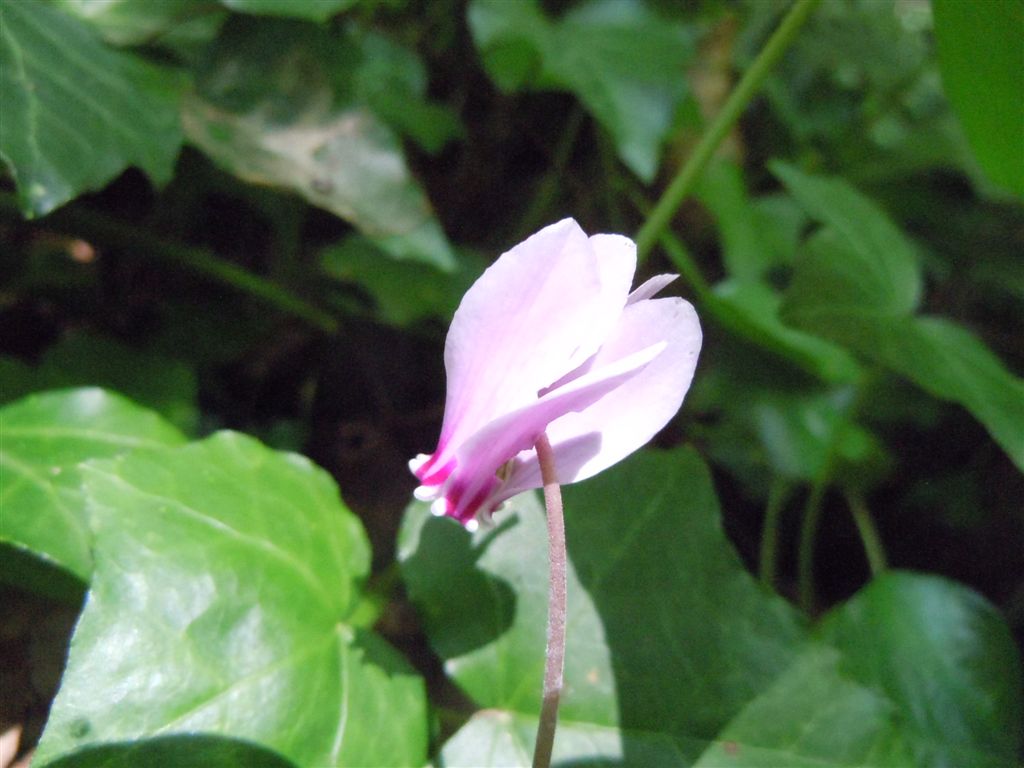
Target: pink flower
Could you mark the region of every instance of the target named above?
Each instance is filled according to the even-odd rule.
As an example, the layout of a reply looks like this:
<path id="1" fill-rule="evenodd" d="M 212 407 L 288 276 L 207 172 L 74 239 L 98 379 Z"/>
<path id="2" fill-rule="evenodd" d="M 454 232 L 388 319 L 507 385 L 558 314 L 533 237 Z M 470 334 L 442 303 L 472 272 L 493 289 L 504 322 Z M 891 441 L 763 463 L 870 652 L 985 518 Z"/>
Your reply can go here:
<path id="1" fill-rule="evenodd" d="M 636 262 L 635 243 L 624 236 L 604 234 L 588 237 L 573 219 L 567 219 L 546 227 L 500 257 L 468 290 L 455 314 L 446 341 L 447 398 L 441 433 L 435 452 L 410 460 L 410 468 L 422 484 L 414 492 L 420 500 L 431 501 L 434 514 L 449 515 L 473 529 L 478 514 L 488 516 L 504 501 L 521 492 L 543 486 L 534 444 L 545 431 L 553 448 L 557 477 L 562 484 L 583 480 L 617 462 L 648 442 L 676 413 L 691 382 L 701 344 L 701 330 L 693 306 L 679 298 L 650 298 L 675 278 L 674 274 L 655 276 L 630 293 Z"/>

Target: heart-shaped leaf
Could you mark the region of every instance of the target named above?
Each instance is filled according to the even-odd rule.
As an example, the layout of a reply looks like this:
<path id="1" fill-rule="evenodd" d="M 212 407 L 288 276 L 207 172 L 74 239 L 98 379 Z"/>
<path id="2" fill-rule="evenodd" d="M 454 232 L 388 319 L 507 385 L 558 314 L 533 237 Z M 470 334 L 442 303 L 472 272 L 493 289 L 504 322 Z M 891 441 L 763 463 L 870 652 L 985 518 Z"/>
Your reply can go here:
<path id="1" fill-rule="evenodd" d="M 939 577 L 903 572 L 885 574 L 823 620 L 821 635 L 844 653 L 846 670 L 874 690 L 885 694 L 896 706 L 904 723 L 914 765 L 969 765 L 983 768 L 1014 765 L 1022 739 L 1022 678 L 1020 657 L 1011 633 L 997 610 L 974 592 Z"/>
<path id="2" fill-rule="evenodd" d="M 662 145 L 672 128 L 676 112 L 687 90 L 683 73 L 694 50 L 691 33 L 677 23 L 658 17 L 642 4 L 631 0 L 595 0 L 579 5 L 555 21 L 548 19 L 535 1 L 476 0 L 469 6 L 468 21 L 477 47 L 492 78 L 505 90 L 530 88 L 540 90 L 558 89 L 573 92 L 612 136 L 622 161 L 644 181 L 652 181 L 659 165 Z"/>
<path id="3" fill-rule="evenodd" d="M 948 320 L 914 316 L 920 290 L 920 277 L 909 242 L 881 210 L 842 180 L 811 177 L 783 164 L 774 164 L 773 169 L 811 216 L 826 226 L 807 239 L 803 256 L 797 261 L 791 286 L 784 299 L 780 315 L 789 324 L 855 350 L 901 374 L 934 396 L 962 404 L 978 419 L 1017 465 L 1024 469 L 1024 381 L 1010 373 L 996 356 L 976 337 Z"/>
<path id="4" fill-rule="evenodd" d="M 184 103 L 183 122 L 188 137 L 227 170 L 248 181 L 291 189 L 311 203 L 346 219 L 391 256 L 422 261 L 447 270 L 454 266 L 454 255 L 425 195 L 408 169 L 398 136 L 372 111 L 373 94 L 359 88 L 360 73 L 372 62 L 372 54 L 359 51 L 360 38 L 354 34 L 338 35 L 321 26 L 293 21 L 235 17 L 226 24 L 199 72 L 196 92 Z"/>
<path id="5" fill-rule="evenodd" d="M 793 608 L 761 588 L 743 568 L 719 526 L 717 504 L 706 467 L 691 450 L 641 454 L 590 480 L 564 489 L 568 543 L 571 561 L 565 687 L 554 751 L 555 765 L 603 764 L 756 768 L 780 767 L 909 768 L 919 765 L 1009 765 L 1020 727 L 1019 661 L 1006 625 L 979 596 L 934 578 L 888 573 L 826 618 L 819 632 L 811 632 Z M 421 504 L 409 508 L 400 541 L 403 576 L 448 674 L 483 708 L 442 747 L 438 762 L 445 766 L 529 766 L 539 709 L 544 640 L 547 566 L 543 513 L 535 497 L 527 493 L 496 515 L 497 527 L 470 534 L 450 520 L 433 518 Z"/>
<path id="6" fill-rule="evenodd" d="M 722 532 L 708 470 L 693 451 L 640 454 L 614 470 L 565 490 L 567 538 L 571 560 L 565 690 L 560 717 L 563 725 L 642 732 L 640 742 L 618 739 L 626 764 L 632 764 L 634 745 L 654 743 L 687 761 L 696 758 L 721 728 L 795 660 L 806 638 L 798 612 L 757 584 L 742 566 Z M 497 516 L 497 528 L 469 534 L 451 520 L 432 518 L 422 505 L 411 506 L 400 539 L 400 556 L 409 593 L 423 613 L 429 637 L 446 664 L 446 670 L 480 706 L 535 717 L 539 710 L 546 617 L 547 556 L 543 512 L 534 495 L 514 499 L 510 510 Z M 574 758 L 610 758 L 595 741 Z M 558 735 L 555 750 L 567 749 Z"/>
<path id="7" fill-rule="evenodd" d="M 155 414 L 115 394 L 100 389 L 88 388 L 32 395 L 0 409 L 0 529 L 0 543 L 14 546 L 65 570 L 88 583 L 92 569 L 86 505 L 77 466 L 88 459 L 110 457 L 130 451 L 151 451 L 185 442 L 182 434 Z"/>
<path id="8" fill-rule="evenodd" d="M 96 553 L 92 588 L 72 642 L 67 670 L 35 759 L 36 766 L 112 743 L 140 750 L 153 738 L 177 735 L 204 739 L 214 745 L 199 763 L 214 767 L 220 739 L 247 740 L 272 750 L 299 765 L 420 765 L 426 754 L 426 719 L 423 683 L 387 644 L 351 622 L 369 566 L 369 548 L 361 524 L 342 504 L 332 479 L 303 457 L 275 452 L 239 434 L 223 433 L 181 448 L 90 463 L 83 468 Z"/>
<path id="9" fill-rule="evenodd" d="M 86 24 L 42 2 L 4 2 L 0 7 L 0 114 L 0 157 L 12 170 L 21 207 L 27 217 L 45 214 L 85 191 L 99 189 L 128 166 L 138 165 L 158 183 L 169 181 L 182 139 L 178 110 L 182 81 L 176 71 L 152 65 L 131 54 L 108 48 Z"/>

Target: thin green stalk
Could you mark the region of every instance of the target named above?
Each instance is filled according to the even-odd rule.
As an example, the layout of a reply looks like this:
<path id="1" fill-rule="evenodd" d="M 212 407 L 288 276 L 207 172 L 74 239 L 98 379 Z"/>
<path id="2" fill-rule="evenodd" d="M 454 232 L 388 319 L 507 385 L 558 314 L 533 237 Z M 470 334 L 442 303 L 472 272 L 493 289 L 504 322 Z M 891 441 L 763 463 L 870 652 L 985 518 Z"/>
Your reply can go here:
<path id="1" fill-rule="evenodd" d="M 762 583 L 774 589 L 776 581 L 777 555 L 777 545 L 781 515 L 791 491 L 791 484 L 782 478 L 775 476 L 771 485 L 766 506 L 761 543 L 759 570 Z"/>
<path id="2" fill-rule="evenodd" d="M 184 268 L 249 295 L 262 302 L 306 321 L 316 327 L 328 332 L 336 332 L 338 325 L 336 318 L 293 294 L 281 286 L 222 259 L 208 249 L 183 244 L 155 237 L 151 233 L 101 213 L 78 206 L 69 206 L 50 214 L 43 220 L 45 226 L 104 245 L 111 245 L 131 249 L 137 256 L 153 258 L 176 267 Z M 21 217 L 20 210 L 13 195 L 0 191 L 0 214 Z"/>
<path id="3" fill-rule="evenodd" d="M 844 428 L 841 424 L 834 432 L 827 447 L 827 451 L 823 466 L 814 481 L 805 507 L 801 526 L 798 553 L 798 584 L 799 604 L 808 613 L 812 612 L 815 602 L 813 570 L 817 534 L 824 494 L 832 481 L 839 458 L 838 449 L 844 435 Z M 846 409 L 844 415 L 847 423 L 854 423 L 872 389 L 872 383 L 879 374 L 877 367 L 868 370 L 857 385 L 852 399 Z"/>
<path id="4" fill-rule="evenodd" d="M 770 70 L 796 37 L 797 33 L 820 0 L 797 0 L 750 67 L 730 94 L 727 100 L 708 128 L 639 231 L 636 238 L 638 258 L 642 262 L 665 230 L 684 199 L 689 195 L 704 168 L 763 83 Z"/>
<path id="5" fill-rule="evenodd" d="M 876 577 L 887 568 L 887 561 L 882 542 L 870 512 L 861 494 L 849 489 L 843 492 L 863 545 L 872 577 Z"/>
<path id="6" fill-rule="evenodd" d="M 815 601 L 814 576 L 813 572 L 815 547 L 825 492 L 828 486 L 832 468 L 828 467 L 812 485 L 805 504 L 801 525 L 798 547 L 798 598 L 800 607 L 808 614 L 814 613 Z"/>

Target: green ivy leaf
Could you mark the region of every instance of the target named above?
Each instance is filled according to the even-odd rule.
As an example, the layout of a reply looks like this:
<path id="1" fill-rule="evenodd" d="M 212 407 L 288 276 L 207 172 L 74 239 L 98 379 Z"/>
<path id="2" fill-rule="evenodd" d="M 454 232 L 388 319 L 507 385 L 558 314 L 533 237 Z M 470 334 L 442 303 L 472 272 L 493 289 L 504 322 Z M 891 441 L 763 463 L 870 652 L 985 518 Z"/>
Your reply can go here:
<path id="1" fill-rule="evenodd" d="M 807 239 L 803 256 L 797 262 L 791 286 L 785 296 L 781 312 L 783 320 L 804 331 L 811 332 L 856 351 L 896 371 L 936 397 L 962 404 L 978 419 L 1018 466 L 1024 468 L 1024 381 L 1010 373 L 996 356 L 970 332 L 945 319 L 914 316 L 920 290 L 920 278 L 908 241 L 882 212 L 842 180 L 814 178 L 778 163 L 776 172 L 813 217 L 826 226 Z"/>
<path id="2" fill-rule="evenodd" d="M 697 757 L 721 728 L 795 660 L 805 640 L 802 620 L 792 608 L 757 584 L 743 567 L 722 532 L 708 470 L 693 451 L 640 454 L 622 466 L 579 485 L 565 488 L 566 526 L 571 561 L 565 682 L 557 749 L 566 750 L 562 728 L 573 724 L 588 732 L 612 729 L 641 732 L 644 755 L 652 743 L 689 761 Z M 446 670 L 480 706 L 535 718 L 539 710 L 546 617 L 547 552 L 544 516 L 534 494 L 524 494 L 496 519 L 498 528 L 469 534 L 451 520 L 432 518 L 422 504 L 410 507 L 399 541 L 399 555 L 409 594 L 422 612 L 430 641 L 446 663 Z M 580 738 L 576 759 L 610 758 L 599 743 Z M 625 764 L 648 764 L 634 759 L 633 741 L 623 742 Z"/>
<path id="3" fill-rule="evenodd" d="M 998 610 L 969 589 L 938 577 L 904 572 L 887 572 L 823 620 L 821 635 L 845 654 L 844 668 L 869 687 L 884 694 L 898 706 L 901 717 L 908 725 L 907 738 L 916 765 L 967 765 L 990 768 L 1015 765 L 1022 734 L 1022 680 L 1020 656 L 1010 632 Z"/>
<path id="4" fill-rule="evenodd" d="M 0 138 L 0 156 L 13 174 L 21 207 L 27 217 L 43 215 L 86 191 L 99 189 L 129 166 L 137 165 L 159 184 L 170 180 L 182 137 L 178 111 L 182 81 L 177 72 L 145 62 L 134 55 L 107 48 L 87 25 L 42 2 L 3 2 L 0 6 Z"/>
<path id="5" fill-rule="evenodd" d="M 360 29 L 355 39 L 362 50 L 363 59 L 355 74 L 355 88 L 359 98 L 369 105 L 373 112 L 391 126 L 418 143 L 426 152 L 435 153 L 441 150 L 449 141 L 462 135 L 464 129 L 455 114 L 445 106 L 426 102 L 428 82 L 426 68 L 415 52 L 380 35 Z"/>
<path id="6" fill-rule="evenodd" d="M 692 35 L 681 25 L 659 18 L 640 3 L 629 0 L 594 0 L 569 10 L 559 21 L 549 21 L 535 1 L 511 2 L 500 0 L 473 0 L 468 11 L 470 29 L 487 71 L 499 86 L 506 90 L 564 90 L 574 93 L 613 138 L 622 161 L 644 181 L 652 181 L 659 165 L 662 145 L 668 135 L 686 90 L 684 73 L 694 49 Z"/>
<path id="7" fill-rule="evenodd" d="M 691 764 L 673 740 L 661 734 L 640 730 L 629 730 L 572 721 L 560 716 L 552 761 L 554 765 L 634 765 L 646 768 L 679 768 Z M 478 712 L 444 745 L 437 762 L 439 768 L 505 768 L 532 765 L 532 751 L 537 728 L 537 717 L 489 709 Z"/>
<path id="8" fill-rule="evenodd" d="M 860 365 L 845 349 L 804 331 L 795 329 L 783 323 L 780 314 L 782 299 L 773 288 L 761 281 L 741 282 L 730 278 L 716 284 L 711 295 L 706 298 L 709 309 L 721 325 L 742 339 L 746 339 L 786 359 L 826 382 L 845 383 L 856 381 L 862 374 Z"/>
<path id="9" fill-rule="evenodd" d="M 722 259 L 731 279 L 744 283 L 761 279 L 774 267 L 791 263 L 797 247 L 799 233 L 806 220 L 804 213 L 787 195 L 768 196 L 753 200 L 749 198 L 741 169 L 732 162 L 718 161 L 708 168 L 696 190 L 697 197 L 714 217 L 721 236 Z"/>
<path id="10" fill-rule="evenodd" d="M 816 645 L 811 647 L 762 694 L 748 704 L 721 732 L 715 743 L 694 763 L 693 768 L 776 768 L 869 767 L 914 768 L 917 764 L 911 761 L 895 705 L 884 696 L 857 682 L 842 670 L 842 656 L 833 649 Z"/>
<path id="11" fill-rule="evenodd" d="M 215 32 L 217 26 L 227 16 L 227 12 L 216 13 L 192 0 L 105 0 L 99 3 L 92 0 L 55 0 L 55 4 L 68 13 L 93 26 L 106 41 L 116 46 L 149 45 L 165 46 L 172 42 L 196 44 L 207 43 Z"/>
<path id="12" fill-rule="evenodd" d="M 216 162 L 246 181 L 288 188 L 309 201 L 346 219 L 392 257 L 420 260 L 445 270 L 454 267 L 453 252 L 424 194 L 407 167 L 398 137 L 371 109 L 358 88 L 357 75 L 364 61 L 353 36 L 340 37 L 317 25 L 285 20 L 253 20 L 237 16 L 226 24 L 197 77 L 197 92 L 185 101 L 183 121 L 188 137 Z"/>
<path id="13" fill-rule="evenodd" d="M 779 161 L 770 166 L 792 195 L 807 211 L 811 217 L 825 226 L 822 236 L 833 242 L 841 242 L 850 252 L 850 258 L 842 261 L 831 260 L 824 265 L 813 259 L 805 259 L 794 276 L 787 298 L 792 304 L 806 294 L 809 301 L 836 307 L 849 306 L 852 311 L 869 311 L 895 315 L 906 314 L 915 310 L 920 300 L 921 282 L 918 261 L 912 244 L 880 208 L 841 179 L 811 176 Z"/>
<path id="14" fill-rule="evenodd" d="M 89 598 L 72 641 L 68 666 L 35 759 L 37 765 L 116 742 L 128 750 L 144 749 L 150 739 L 175 735 L 246 740 L 276 752 L 299 765 L 419 765 L 424 763 L 427 737 L 424 686 L 397 653 L 376 636 L 351 624 L 369 566 L 369 546 L 360 523 L 343 505 L 331 477 L 298 455 L 276 453 L 244 435 L 224 433 L 175 449 L 88 463 L 83 469 L 95 550 L 95 572 Z M 212 765 L 212 754 L 196 764 Z"/>
<path id="15" fill-rule="evenodd" d="M 331 17 L 355 5 L 359 0 L 220 0 L 221 4 L 233 11 L 250 14 L 259 15 L 294 17 L 316 21 L 325 21 Z"/>
<path id="16" fill-rule="evenodd" d="M 1017 0 L 990 0 L 979 6 L 957 0 L 935 0 L 932 4 L 939 63 L 946 94 L 962 125 L 979 164 L 993 181 L 1020 196 L 1024 196 L 1024 143 L 1021 136 L 1024 123 L 1024 42 L 1024 6 Z"/>
<path id="17" fill-rule="evenodd" d="M 0 358 L 0 402 L 12 400 L 30 393 L 48 389 L 95 386 L 117 391 L 134 401 L 155 410 L 179 428 L 187 432 L 195 431 L 199 418 L 196 406 L 197 383 L 194 371 L 182 363 L 162 355 L 131 348 L 109 338 L 87 333 L 73 333 L 63 338 L 45 353 L 37 366 L 28 366 L 9 358 Z"/>
<path id="18" fill-rule="evenodd" d="M 554 754 L 557 766 L 608 762 L 649 766 L 828 766 L 913 768 L 926 753 L 926 764 L 988 764 L 1013 752 L 1020 724 L 1019 661 L 1007 628 L 993 608 L 964 588 L 909 574 L 887 573 L 831 615 L 812 634 L 792 607 L 761 589 L 742 566 L 722 532 L 707 469 L 692 450 L 643 454 L 581 484 L 564 488 L 570 567 L 565 688 Z M 403 577 L 448 674 L 483 708 L 443 746 L 438 761 L 441 766 L 529 766 L 539 707 L 546 614 L 546 529 L 537 496 L 524 493 L 496 518 L 496 527 L 469 534 L 451 520 L 433 518 L 422 504 L 410 506 L 398 541 Z M 935 739 L 936 730 L 947 726 L 952 734 Z"/>
<path id="19" fill-rule="evenodd" d="M 0 502 L 4 511 L 0 517 L 0 543 L 18 548 L 67 571 L 87 583 L 92 573 L 91 545 L 78 465 L 89 459 L 115 456 L 130 451 L 152 451 L 185 441 L 182 435 L 158 416 L 117 395 L 100 389 L 89 388 L 32 395 L 0 409 Z"/>

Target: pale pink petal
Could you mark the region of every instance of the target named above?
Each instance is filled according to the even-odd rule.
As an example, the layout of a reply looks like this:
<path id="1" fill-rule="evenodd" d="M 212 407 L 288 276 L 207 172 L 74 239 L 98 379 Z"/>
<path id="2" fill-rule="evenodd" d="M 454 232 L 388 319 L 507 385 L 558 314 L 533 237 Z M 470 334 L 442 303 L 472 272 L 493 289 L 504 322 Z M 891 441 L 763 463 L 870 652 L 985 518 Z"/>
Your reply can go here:
<path id="1" fill-rule="evenodd" d="M 589 238 L 600 276 L 602 309 L 593 319 L 592 331 L 594 338 L 603 341 L 615 326 L 622 308 L 627 301 L 636 268 L 636 244 L 626 236 L 614 234 L 597 234 Z M 597 345 L 582 347 L 567 361 L 566 371 L 570 371 L 595 353 L 599 347 L 600 341 Z"/>
<path id="2" fill-rule="evenodd" d="M 523 407 L 496 419 L 478 432 L 458 449 L 455 458 L 456 467 L 448 478 L 443 490 L 445 507 L 439 511 L 465 521 L 474 517 L 479 509 L 493 506 L 491 497 L 502 485 L 496 475 L 501 467 L 519 452 L 532 446 L 550 423 L 569 413 L 589 408 L 653 364 L 666 348 L 665 344 L 656 340 L 653 344 L 618 359 Z"/>
<path id="3" fill-rule="evenodd" d="M 652 277 L 630 293 L 627 300 L 627 305 L 636 303 L 651 298 L 678 278 L 678 275 L 672 274 L 660 274 Z"/>
<path id="4" fill-rule="evenodd" d="M 640 301 L 626 308 L 613 335 L 590 363 L 590 375 L 598 375 L 604 366 L 635 350 L 659 341 L 667 342 L 667 348 L 642 371 L 584 410 L 567 414 L 549 424 L 546 431 L 553 448 L 558 479 L 563 483 L 572 483 L 589 477 L 619 461 L 648 442 L 676 413 L 691 382 L 701 344 L 701 330 L 694 308 L 681 298 Z M 518 454 L 511 475 L 500 492 L 504 499 L 525 490 L 542 486 L 535 450 L 529 448 Z"/>
<path id="5" fill-rule="evenodd" d="M 502 414 L 535 400 L 539 391 L 596 351 L 625 302 L 635 262 L 635 252 L 616 239 L 589 238 L 573 220 L 567 219 L 545 228 L 503 255 L 470 287 L 455 315 L 446 341 L 445 360 L 448 384 L 444 421 L 437 451 L 417 467 L 420 478 L 431 475 L 435 466 L 444 465 L 470 435 Z"/>

